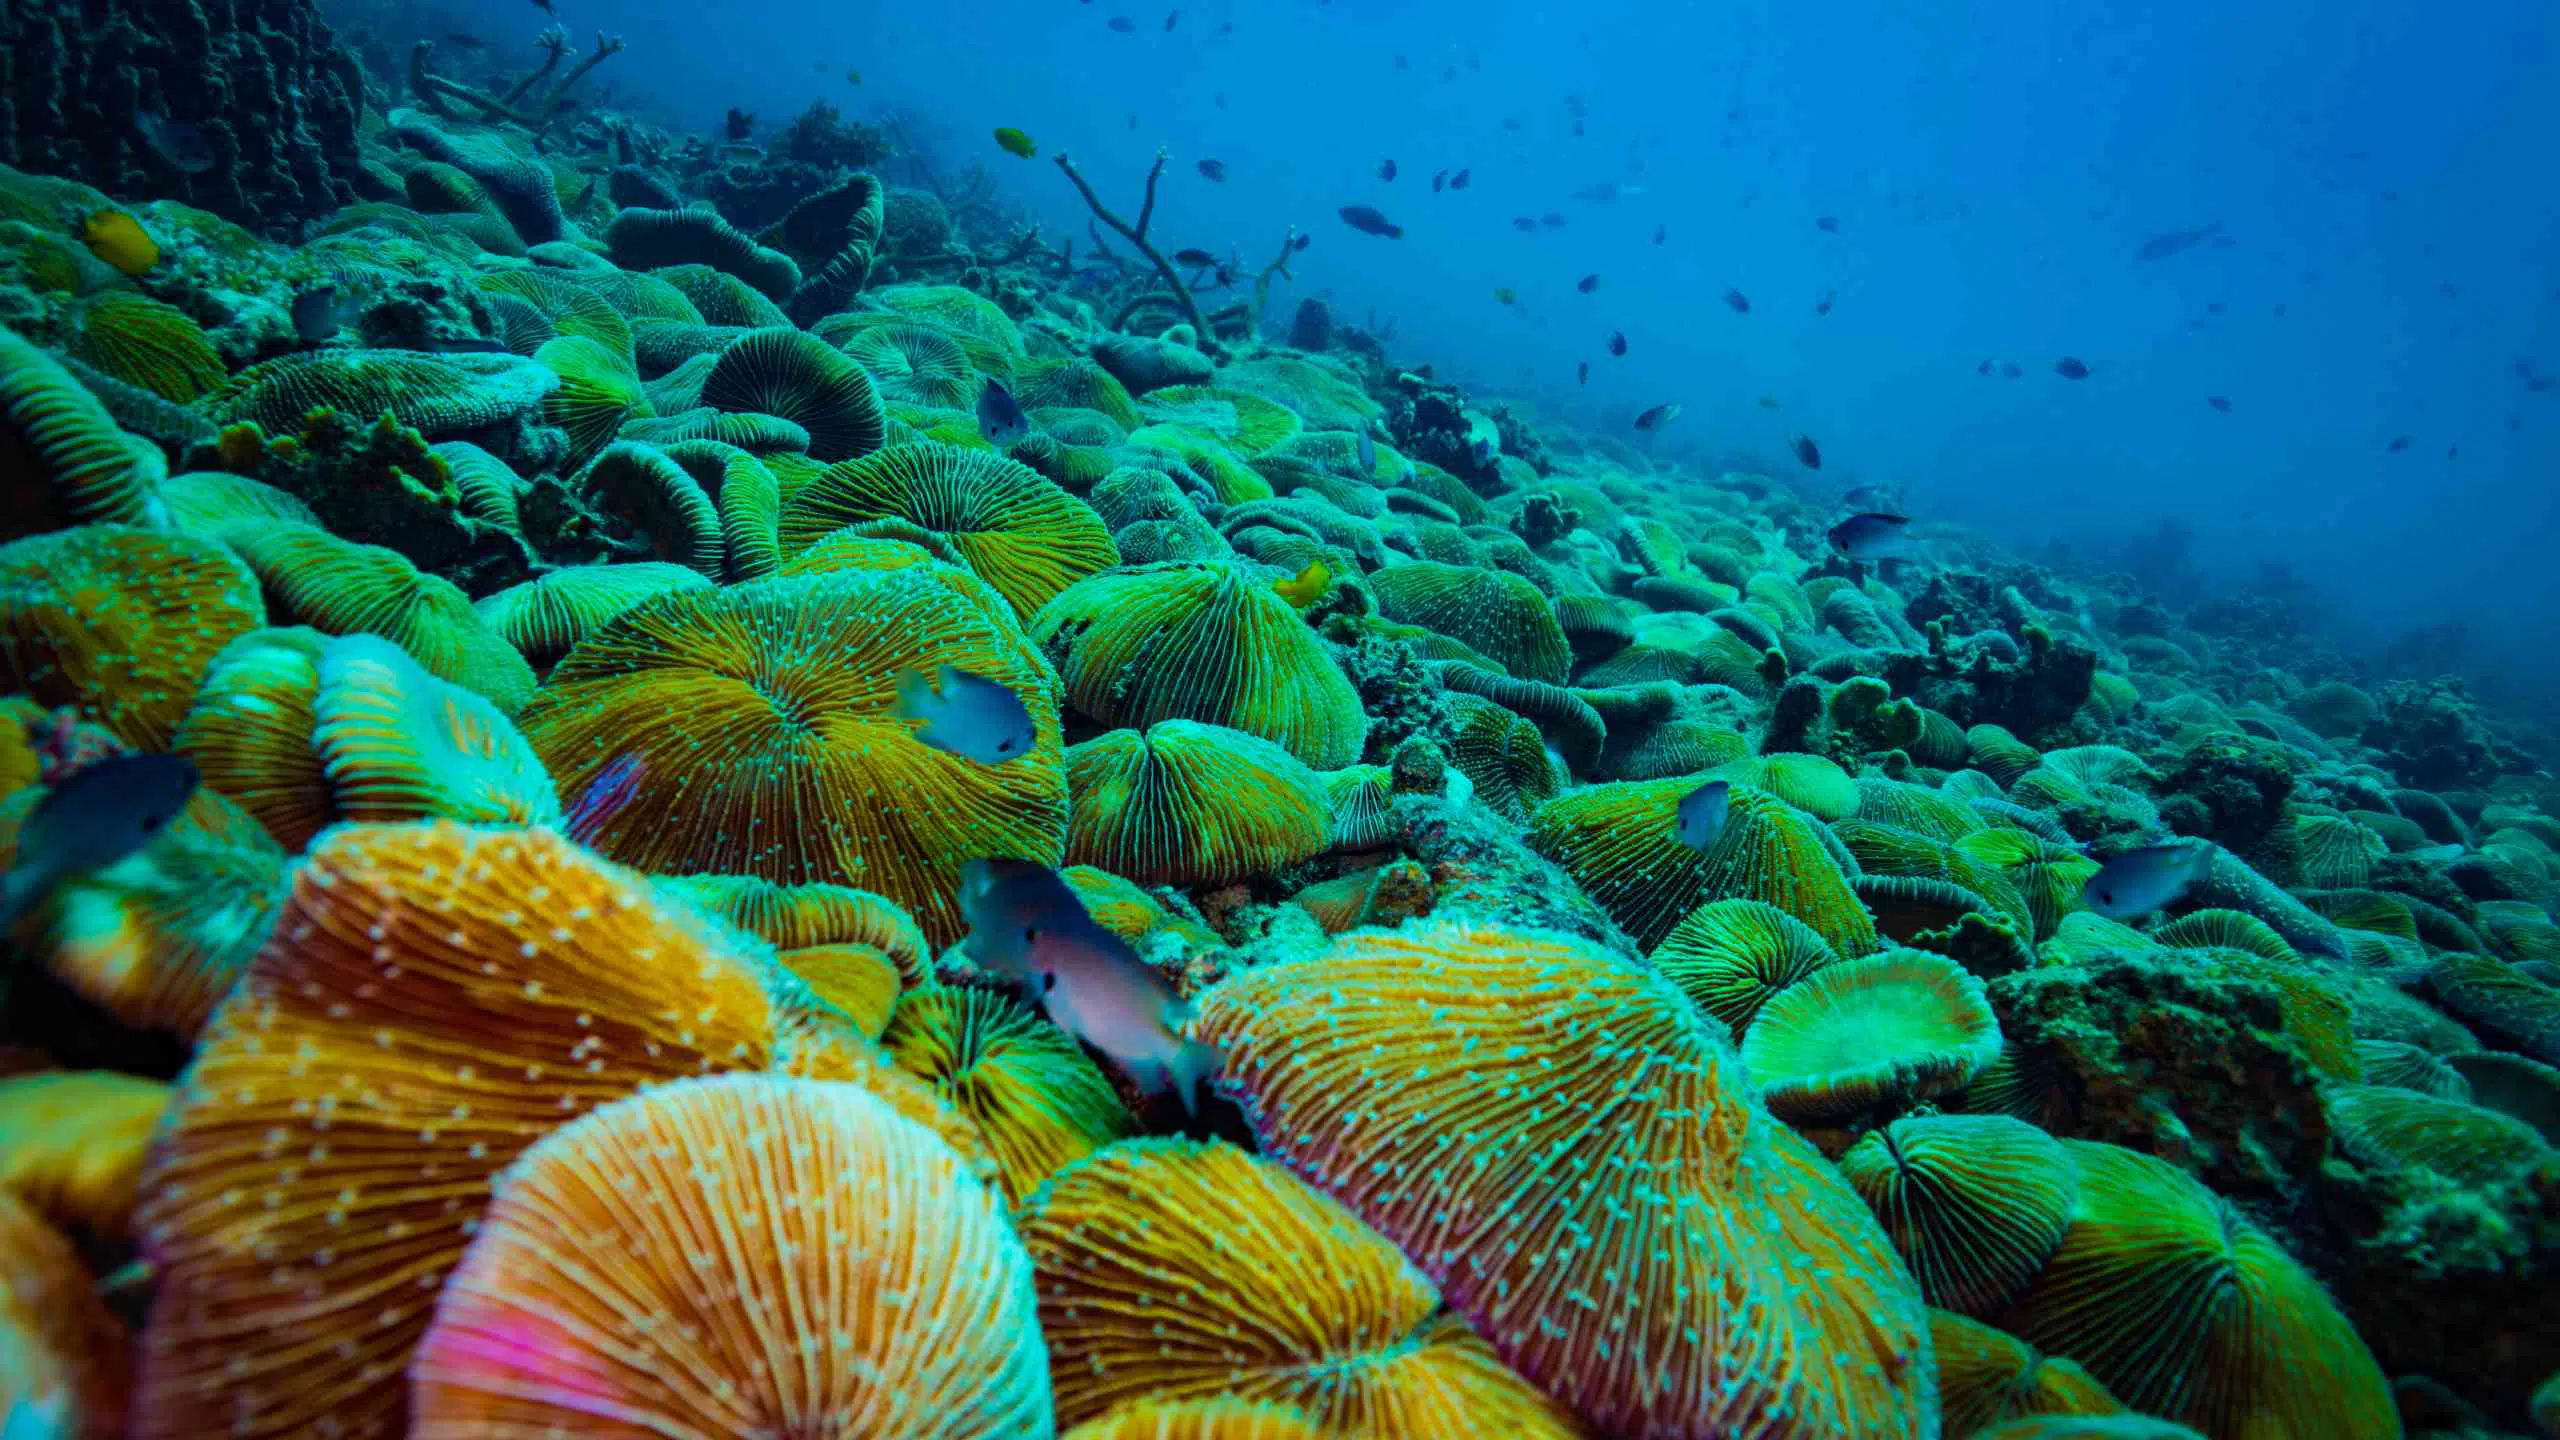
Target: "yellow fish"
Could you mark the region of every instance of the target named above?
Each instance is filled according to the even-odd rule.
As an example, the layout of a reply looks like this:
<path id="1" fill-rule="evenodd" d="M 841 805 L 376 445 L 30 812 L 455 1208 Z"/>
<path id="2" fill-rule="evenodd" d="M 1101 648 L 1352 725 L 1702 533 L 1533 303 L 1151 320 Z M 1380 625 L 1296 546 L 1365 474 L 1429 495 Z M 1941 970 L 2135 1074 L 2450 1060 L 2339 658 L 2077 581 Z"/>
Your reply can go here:
<path id="1" fill-rule="evenodd" d="M 1021 158 L 1030 158 L 1037 154 L 1036 143 L 1022 130 L 1012 127 L 998 127 L 993 132 L 997 145 L 1008 153 Z"/>
<path id="2" fill-rule="evenodd" d="M 1297 609 L 1304 609 L 1314 604 L 1326 592 L 1333 574 L 1321 559 L 1310 561 L 1298 574 L 1287 580 L 1275 582 L 1273 589 Z"/>
<path id="3" fill-rule="evenodd" d="M 102 210 L 88 217 L 82 227 L 82 239 L 99 258 L 127 276 L 139 276 L 152 269 L 159 262 L 160 252 L 156 243 L 132 216 L 120 210 Z"/>

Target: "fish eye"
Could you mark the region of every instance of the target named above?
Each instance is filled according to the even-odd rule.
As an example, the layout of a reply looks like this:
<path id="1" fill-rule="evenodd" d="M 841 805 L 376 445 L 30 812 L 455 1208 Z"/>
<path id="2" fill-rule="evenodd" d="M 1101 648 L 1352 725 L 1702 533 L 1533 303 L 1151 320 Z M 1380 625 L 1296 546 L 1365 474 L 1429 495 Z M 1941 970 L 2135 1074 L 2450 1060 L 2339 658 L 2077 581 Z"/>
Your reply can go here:
<path id="1" fill-rule="evenodd" d="M 1055 989 L 1057 982 L 1057 976 L 1054 971 L 1044 972 L 1041 978 L 1041 990 L 1045 994 Z"/>
<path id="2" fill-rule="evenodd" d="M 1036 943 L 1039 933 L 1037 927 L 1026 927 L 1023 933 L 1025 944 Z"/>

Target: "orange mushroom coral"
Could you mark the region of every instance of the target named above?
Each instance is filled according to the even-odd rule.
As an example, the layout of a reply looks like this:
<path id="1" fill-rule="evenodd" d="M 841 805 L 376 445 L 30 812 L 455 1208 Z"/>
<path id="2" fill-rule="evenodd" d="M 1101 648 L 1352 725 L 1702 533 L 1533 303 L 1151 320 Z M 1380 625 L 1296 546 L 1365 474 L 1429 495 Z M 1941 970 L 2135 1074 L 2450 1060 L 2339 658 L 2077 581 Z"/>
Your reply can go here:
<path id="1" fill-rule="evenodd" d="M 412 1365 L 412 1440 L 552 1434 L 614 1440 L 681 1435 L 859 1436 L 866 1440 L 938 1440 L 1050 1434 L 1048 1380 L 1026 1256 L 994 1197 L 953 1150 L 858 1086 L 738 1074 L 660 1087 L 602 1108 L 540 1141 L 503 1175 L 482 1226 L 453 1275 Z"/>

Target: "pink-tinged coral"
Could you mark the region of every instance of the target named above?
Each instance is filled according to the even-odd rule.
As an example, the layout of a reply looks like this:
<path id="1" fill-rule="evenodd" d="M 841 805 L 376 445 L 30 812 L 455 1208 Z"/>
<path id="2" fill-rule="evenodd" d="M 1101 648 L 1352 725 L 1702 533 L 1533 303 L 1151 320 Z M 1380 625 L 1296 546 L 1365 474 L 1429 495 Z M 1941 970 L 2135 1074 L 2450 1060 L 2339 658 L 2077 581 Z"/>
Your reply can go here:
<path id="1" fill-rule="evenodd" d="M 570 1434 L 604 1440 L 694 1435 L 863 1437 L 867 1440 L 953 1440 L 1051 1434 L 1047 1366 L 1034 1311 L 1030 1264 L 994 1196 L 938 1138 L 858 1086 L 735 1074 L 658 1087 L 567 1124 L 531 1148 L 496 1181 L 494 1200 L 443 1292 L 410 1369 L 413 1440 Z"/>
<path id="2" fill-rule="evenodd" d="M 1561 937 L 1436 920 L 1343 936 L 1324 955 L 1246 969 L 1202 996 L 1193 1035 L 1227 1053 L 1222 1087 L 1240 1098 L 1266 1148 L 1398 1244 L 1509 1362 L 1602 1432 L 1666 1437 L 1896 1437 L 1934 1434 L 1936 1402 L 1921 1302 L 1874 1217 L 1812 1148 L 1762 1110 L 1727 1041 L 1668 980 L 1592 946 Z"/>

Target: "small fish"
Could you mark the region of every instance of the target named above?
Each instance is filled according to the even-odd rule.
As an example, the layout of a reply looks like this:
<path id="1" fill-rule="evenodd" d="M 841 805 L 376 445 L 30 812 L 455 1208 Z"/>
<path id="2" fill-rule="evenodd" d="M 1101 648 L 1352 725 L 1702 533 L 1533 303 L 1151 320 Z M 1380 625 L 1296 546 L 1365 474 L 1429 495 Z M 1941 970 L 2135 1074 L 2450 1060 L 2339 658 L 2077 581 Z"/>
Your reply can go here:
<path id="1" fill-rule="evenodd" d="M 1623 331 L 1613 331 L 1606 342 L 1608 353 L 1614 357 L 1624 357 L 1628 352 L 1628 342 Z"/>
<path id="2" fill-rule="evenodd" d="M 343 326 L 343 312 L 339 293 L 334 285 L 320 285 L 298 293 L 291 302 L 291 319 L 298 338 L 306 344 L 320 344 L 335 336 Z"/>
<path id="3" fill-rule="evenodd" d="M 637 754 L 626 752 L 618 755 L 593 777 L 581 795 L 564 810 L 563 834 L 580 844 L 593 844 L 609 821 L 637 799 L 646 764 Z"/>
<path id="4" fill-rule="evenodd" d="M 2055 361 L 2054 371 L 2063 378 L 2077 381 L 2086 378 L 2091 374 L 2090 367 L 2084 362 L 2075 357 L 2066 356 Z"/>
<path id="5" fill-rule="evenodd" d="M 1667 224 L 1657 224 L 1652 235 L 1652 244 L 1659 246 L 1665 243 L 1667 236 Z"/>
<path id="6" fill-rule="evenodd" d="M 18 829 L 15 863 L 0 878 L 0 933 L 6 933 L 64 879 L 106 867 L 140 849 L 177 817 L 195 792 L 201 776 L 191 759 L 176 755 L 135 754 L 110 756 L 79 767 L 56 781 Z"/>
<path id="7" fill-rule="evenodd" d="M 897 718 L 918 723 L 916 739 L 933 748 L 989 766 L 1009 762 L 1032 752 L 1038 734 L 1032 715 L 1013 691 L 995 682 L 946 664 L 939 669 L 939 693 L 922 670 L 902 671 L 896 681 L 896 698 L 887 712 Z"/>
<path id="8" fill-rule="evenodd" d="M 2466 847 L 2458 843 L 2449 843 L 2422 847 L 2405 852 L 2406 858 L 2424 863 L 2445 864 L 2461 858 L 2466 852 Z"/>
<path id="9" fill-rule="evenodd" d="M 845 77 L 851 85 L 859 86 L 864 83 L 862 72 L 855 68 L 848 68 L 845 73 Z"/>
<path id="10" fill-rule="evenodd" d="M 1377 469 L 1377 453 L 1375 441 L 1369 430 L 1365 426 L 1357 432 L 1356 455 L 1364 476 L 1374 476 Z"/>
<path id="11" fill-rule="evenodd" d="M 461 32 L 453 32 L 444 37 L 446 42 L 466 51 L 478 51 L 486 48 L 486 41 L 477 36 Z"/>
<path id="12" fill-rule="evenodd" d="M 1431 188 L 1434 193 L 1441 193 L 1446 185 L 1449 172 L 1444 169 L 1435 173 L 1431 183 Z"/>
<path id="13" fill-rule="evenodd" d="M 752 133 L 756 117 L 753 112 L 730 106 L 724 118 L 724 137 L 731 142 L 746 142 Z"/>
<path id="14" fill-rule="evenodd" d="M 1226 168 L 1221 160 L 1205 159 L 1196 163 L 1195 167 L 1198 173 L 1212 182 L 1223 183 L 1226 178 Z"/>
<path id="15" fill-rule="evenodd" d="M 1411 67 L 1410 61 L 1406 55 L 1400 52 L 1392 55 L 1392 68 L 1398 71 L 1409 71 Z"/>
<path id="16" fill-rule="evenodd" d="M 2022 368 L 2015 362 L 2004 362 L 2000 368 L 2002 376 L 2009 379 L 2019 379 L 2023 373 Z"/>
<path id="17" fill-rule="evenodd" d="M 1546 212 L 1540 216 L 1539 224 L 1547 228 L 1562 228 L 1567 224 L 1566 217 L 1556 212 Z"/>
<path id="18" fill-rule="evenodd" d="M 1783 402 L 1775 394 L 1764 394 L 1757 400 L 1760 408 L 1774 412 L 1783 408 Z"/>
<path id="19" fill-rule="evenodd" d="M 1461 168 L 1450 177 L 1449 186 L 1450 190 L 1463 190 L 1468 188 L 1471 180 L 1471 169 Z"/>
<path id="20" fill-rule="evenodd" d="M 1398 170 L 1396 162 L 1391 158 L 1385 158 L 1379 164 L 1376 172 L 1380 181 L 1391 182 L 1397 178 Z"/>
<path id="21" fill-rule="evenodd" d="M 1492 293 L 1499 303 L 1506 305 L 1515 304 L 1517 297 L 1516 291 L 1511 287 L 1496 287 Z"/>
<path id="22" fill-rule="evenodd" d="M 1677 402 L 1667 402 L 1646 410 L 1636 417 L 1633 423 L 1636 429 L 1649 432 L 1659 429 L 1677 419 L 1683 409 Z"/>
<path id="23" fill-rule="evenodd" d="M 1402 238 L 1403 229 L 1392 222 L 1379 210 L 1365 205 L 1342 206 L 1336 213 L 1350 227 L 1367 234 L 1389 238 Z"/>
<path id="24" fill-rule="evenodd" d="M 1293 252 L 1304 252 L 1312 242 L 1312 234 L 1300 233 L 1291 241 L 1291 248 Z"/>
<path id="25" fill-rule="evenodd" d="M 1107 22 L 1107 28 L 1116 33 L 1129 34 L 1134 33 L 1136 29 L 1135 22 L 1126 16 L 1113 16 Z"/>
<path id="26" fill-rule="evenodd" d="M 1095 921 L 1071 888 L 1051 868 L 1027 860 L 974 860 L 963 866 L 957 901 L 971 928 L 962 948 L 980 966 L 1030 991 L 1055 1025 L 1106 1054 L 1151 1093 L 1174 1090 L 1189 1113 L 1197 1113 L 1199 1084 L 1218 1070 L 1224 1058 L 1214 1049 L 1185 1038 L 1181 1032 L 1191 1017 L 1162 976 L 1113 933 Z"/>
<path id="27" fill-rule="evenodd" d="M 2232 406 L 2228 397 L 2217 394 L 2205 397 L 2206 403 L 2217 412 L 2230 413 Z"/>
<path id="28" fill-rule="evenodd" d="M 1133 132 L 1138 128 L 1138 119 L 1133 112 L 1126 115 L 1126 129 Z"/>
<path id="29" fill-rule="evenodd" d="M 1330 584 L 1331 570 L 1322 559 L 1310 560 L 1294 577 L 1273 583 L 1273 590 L 1296 609 L 1304 610 L 1321 598 Z"/>
<path id="30" fill-rule="evenodd" d="M 1816 228 L 1822 232 L 1836 234 L 1839 230 L 1839 223 L 1837 217 L 1827 215 L 1816 218 L 1814 222 Z"/>
<path id="31" fill-rule="evenodd" d="M 1730 807 L 1729 785 L 1727 781 L 1717 780 L 1704 783 L 1681 799 L 1676 808 L 1675 830 L 1679 840 L 1693 850 L 1703 853 L 1712 848 L 1725 829 Z"/>
<path id="32" fill-rule="evenodd" d="M 1600 276 L 1596 273 L 1591 273 L 1581 278 L 1576 285 L 1577 292 L 1588 294 L 1595 292 L 1600 282 Z"/>
<path id="33" fill-rule="evenodd" d="M 2136 919 L 2175 904 L 2211 869 L 2214 851 L 2210 845 L 2184 840 L 2151 844 L 2127 852 L 2106 863 L 2084 883 L 2081 895 L 2090 908 L 2103 916 L 2120 921 Z"/>
<path id="34" fill-rule="evenodd" d="M 1986 358 L 1979 363 L 1976 368 L 1976 373 L 1981 376 L 1988 377 L 1993 374 L 1994 365 L 1992 360 Z"/>
<path id="35" fill-rule="evenodd" d="M 1836 291 L 1826 291 L 1817 301 L 1814 307 L 1814 313 L 1818 316 L 1826 316 L 1832 309 L 1836 299 Z"/>
<path id="36" fill-rule="evenodd" d="M 2397 454 L 2407 451 L 2413 442 L 2413 437 L 2405 434 L 2393 437 L 2387 444 L 2385 448 L 2387 453 Z"/>
<path id="37" fill-rule="evenodd" d="M 1622 197 L 1644 193 L 1642 187 L 1622 184 L 1612 181 L 1603 181 L 1586 186 L 1571 192 L 1571 198 L 1589 203 L 1613 203 Z"/>
<path id="38" fill-rule="evenodd" d="M 1003 151 L 1019 158 L 1033 158 L 1037 153 L 1037 143 L 1025 132 L 1016 127 L 996 127 L 993 133 L 994 140 Z"/>
<path id="39" fill-rule="evenodd" d="M 1174 31 L 1178 22 L 1179 14 L 1178 10 L 1168 12 L 1163 23 L 1163 30 L 1168 33 Z"/>
<path id="40" fill-rule="evenodd" d="M 138 111 L 134 118 L 135 127 L 151 150 L 165 162 L 184 173 L 199 174 L 212 169 L 220 159 L 209 138 L 196 126 L 172 119 L 160 111 Z"/>
<path id="41" fill-rule="evenodd" d="M 2153 261 L 2180 253 L 2216 236 L 2220 229 L 2219 221 L 2196 229 L 2161 233 L 2146 239 L 2136 252 L 2134 258 L 2138 261 Z"/>
<path id="42" fill-rule="evenodd" d="M 1852 561 L 1867 562 L 1908 555 L 1914 545 L 1908 534 L 1909 519 L 1905 516 L 1881 512 L 1855 514 L 1827 531 L 1826 539 L 1835 552 Z"/>
<path id="43" fill-rule="evenodd" d="M 1217 257 L 1201 248 L 1195 247 L 1187 247 L 1175 252 L 1172 258 L 1179 263 L 1189 267 L 1202 268 L 1213 266 L 1218 263 Z"/>
<path id="44" fill-rule="evenodd" d="M 1029 434 L 1030 424 L 1027 416 L 1012 393 L 998 381 L 989 378 L 983 387 L 975 409 L 980 434 L 999 450 L 1011 449 Z"/>
<path id="45" fill-rule="evenodd" d="M 1729 288 L 1722 297 L 1724 303 L 1736 313 L 1749 314 L 1751 307 L 1748 298 L 1736 288 Z"/>
<path id="46" fill-rule="evenodd" d="M 1537 228 L 1537 220 L 1530 216 L 1516 216 L 1511 221 L 1512 228 L 1524 232 L 1534 232 Z"/>
<path id="47" fill-rule="evenodd" d="M 1212 98 L 1213 107 L 1223 112 L 1227 107 L 1227 98 L 1224 92 L 1215 92 Z"/>
<path id="48" fill-rule="evenodd" d="M 533 5 L 547 14 L 556 15 L 556 6 L 553 0 L 532 0 Z"/>
<path id="49" fill-rule="evenodd" d="M 1790 447 L 1798 461 L 1807 469 L 1820 470 L 1822 459 L 1817 443 L 1808 435 L 1798 433 L 1791 438 Z"/>
<path id="50" fill-rule="evenodd" d="M 1588 360 L 1578 362 L 1576 372 L 1578 386 L 1587 386 L 1590 368 Z"/>

